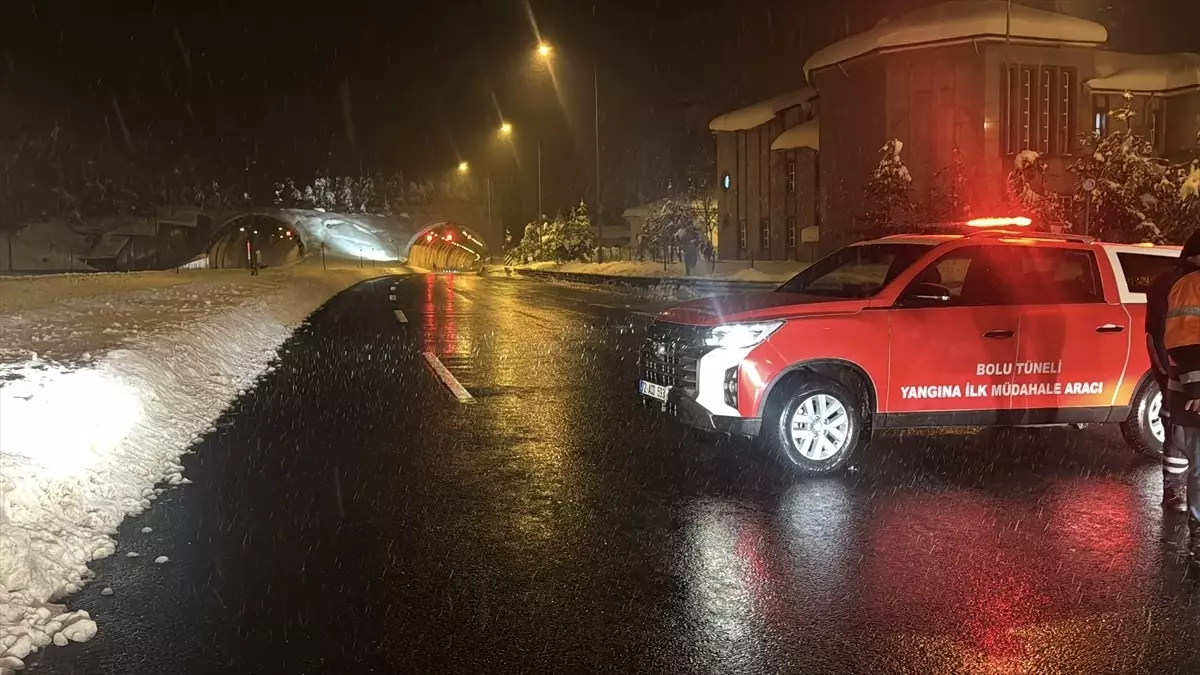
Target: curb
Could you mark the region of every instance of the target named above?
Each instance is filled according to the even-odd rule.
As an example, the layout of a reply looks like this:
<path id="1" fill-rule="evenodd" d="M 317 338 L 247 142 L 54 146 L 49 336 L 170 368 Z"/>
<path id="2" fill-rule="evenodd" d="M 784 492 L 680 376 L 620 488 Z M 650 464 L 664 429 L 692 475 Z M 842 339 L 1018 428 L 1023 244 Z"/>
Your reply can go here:
<path id="1" fill-rule="evenodd" d="M 724 292 L 731 293 L 753 291 L 770 292 L 780 285 L 776 282 L 750 282 L 700 278 L 615 276 L 583 273 L 575 273 L 539 270 L 513 269 L 519 275 L 536 279 L 545 279 L 597 285 L 629 286 L 640 287 L 668 286 L 685 287 L 699 291 Z"/>

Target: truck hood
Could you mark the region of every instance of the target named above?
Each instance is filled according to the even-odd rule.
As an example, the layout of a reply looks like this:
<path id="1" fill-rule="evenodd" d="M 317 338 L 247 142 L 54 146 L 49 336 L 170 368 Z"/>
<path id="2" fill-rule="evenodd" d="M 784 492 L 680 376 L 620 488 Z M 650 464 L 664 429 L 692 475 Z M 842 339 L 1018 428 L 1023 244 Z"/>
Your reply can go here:
<path id="1" fill-rule="evenodd" d="M 775 292 L 749 292 L 738 294 L 700 299 L 674 307 L 659 313 L 657 320 L 688 325 L 711 326 L 725 323 L 793 318 L 816 315 L 854 313 L 863 309 L 868 303 L 868 299 L 849 299 Z"/>

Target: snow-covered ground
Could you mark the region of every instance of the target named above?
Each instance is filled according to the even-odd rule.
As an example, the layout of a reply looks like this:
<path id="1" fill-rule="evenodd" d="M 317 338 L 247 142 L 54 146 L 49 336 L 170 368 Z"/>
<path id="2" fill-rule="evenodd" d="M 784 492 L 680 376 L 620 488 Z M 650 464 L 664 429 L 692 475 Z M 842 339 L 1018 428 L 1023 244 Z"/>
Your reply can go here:
<path id="1" fill-rule="evenodd" d="M 534 263 L 523 267 L 529 269 L 599 275 L 662 278 L 701 278 L 740 281 L 782 282 L 789 279 L 810 264 L 805 262 L 781 261 L 756 261 L 751 268 L 749 261 L 718 261 L 715 266 L 705 260 L 698 264 L 694 274 L 686 277 L 683 263 L 675 263 L 664 266 L 662 262 L 642 261 L 616 261 L 601 263 L 589 263 L 573 262 L 561 264 L 551 263 Z"/>
<path id="2" fill-rule="evenodd" d="M 58 602 L 83 586 L 91 575 L 87 563 L 123 548 L 113 537 L 122 520 L 149 507 L 164 488 L 155 485 L 186 483 L 178 457 L 208 429 L 231 400 L 252 385 L 296 326 L 332 295 L 360 280 L 406 270 L 378 268 L 322 270 L 320 264 L 306 262 L 252 276 L 241 270 L 0 278 L 0 497 L 0 670 L 20 668 L 27 654 L 46 645 L 88 640 L 98 629 L 85 610 L 71 612 Z M 169 575 L 169 551 L 140 551 L 140 559 Z"/>

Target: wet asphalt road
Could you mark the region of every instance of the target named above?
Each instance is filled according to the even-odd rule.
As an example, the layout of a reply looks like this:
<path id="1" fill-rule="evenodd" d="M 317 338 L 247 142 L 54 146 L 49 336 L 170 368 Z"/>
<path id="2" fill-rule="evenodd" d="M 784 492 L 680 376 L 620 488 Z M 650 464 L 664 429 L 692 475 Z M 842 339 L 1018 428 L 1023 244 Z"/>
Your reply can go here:
<path id="1" fill-rule="evenodd" d="M 601 292 L 506 279 L 420 276 L 364 283 L 331 300 L 286 346 L 274 368 L 183 461 L 194 484 L 170 491 L 150 511 L 120 528 L 117 555 L 94 564 L 98 579 L 69 602 L 92 613 L 101 627 L 93 642 L 50 650 L 31 660 L 30 671 L 49 673 L 834 673 L 1200 673 L 1200 587 L 1185 578 L 1179 527 L 1163 524 L 1157 465 L 1134 459 L 1111 429 L 886 434 L 843 476 L 798 480 L 747 446 L 685 434 L 636 405 L 636 347 L 656 305 Z M 460 405 L 424 364 L 421 351 L 434 351 L 476 399 Z"/>

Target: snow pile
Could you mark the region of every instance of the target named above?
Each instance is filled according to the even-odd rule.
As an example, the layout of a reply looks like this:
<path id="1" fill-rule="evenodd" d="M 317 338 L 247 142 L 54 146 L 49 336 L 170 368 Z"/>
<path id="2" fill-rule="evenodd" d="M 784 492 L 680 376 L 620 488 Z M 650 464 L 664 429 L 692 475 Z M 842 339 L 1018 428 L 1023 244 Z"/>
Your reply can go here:
<path id="1" fill-rule="evenodd" d="M 203 434 L 232 399 L 251 385 L 298 323 L 333 294 L 355 281 L 390 272 L 370 269 L 322 272 L 297 266 L 252 278 L 243 272 L 236 281 L 217 273 L 195 272 L 178 282 L 169 274 L 93 276 L 95 286 L 125 291 L 57 302 L 74 288 L 89 288 L 88 281 L 70 277 L 40 277 L 33 282 L 0 280 L 0 321 L 4 322 L 6 342 L 0 352 L 0 563 L 0 567 L 0 663 L 16 669 L 30 652 L 47 645 L 89 640 L 97 630 L 86 612 L 71 612 L 54 602 L 80 589 L 92 575 L 87 562 L 115 553 L 114 533 L 123 519 L 147 509 L 162 490 L 156 483 L 183 484 L 179 455 Z M 14 294 L 19 311 L 8 306 L 10 286 L 26 291 Z"/>
<path id="2" fill-rule="evenodd" d="M 1075 17 L 1042 10 L 1015 3 L 1011 4 L 1011 24 L 1006 17 L 1006 2 L 1002 0 L 956 0 L 909 13 L 894 21 L 884 21 L 871 29 L 849 37 L 820 50 L 804 63 L 805 74 L 877 51 L 934 43 L 942 44 L 985 37 L 1004 38 L 1007 30 L 1014 40 L 1101 44 L 1107 40 L 1107 30 L 1100 24 Z"/>

